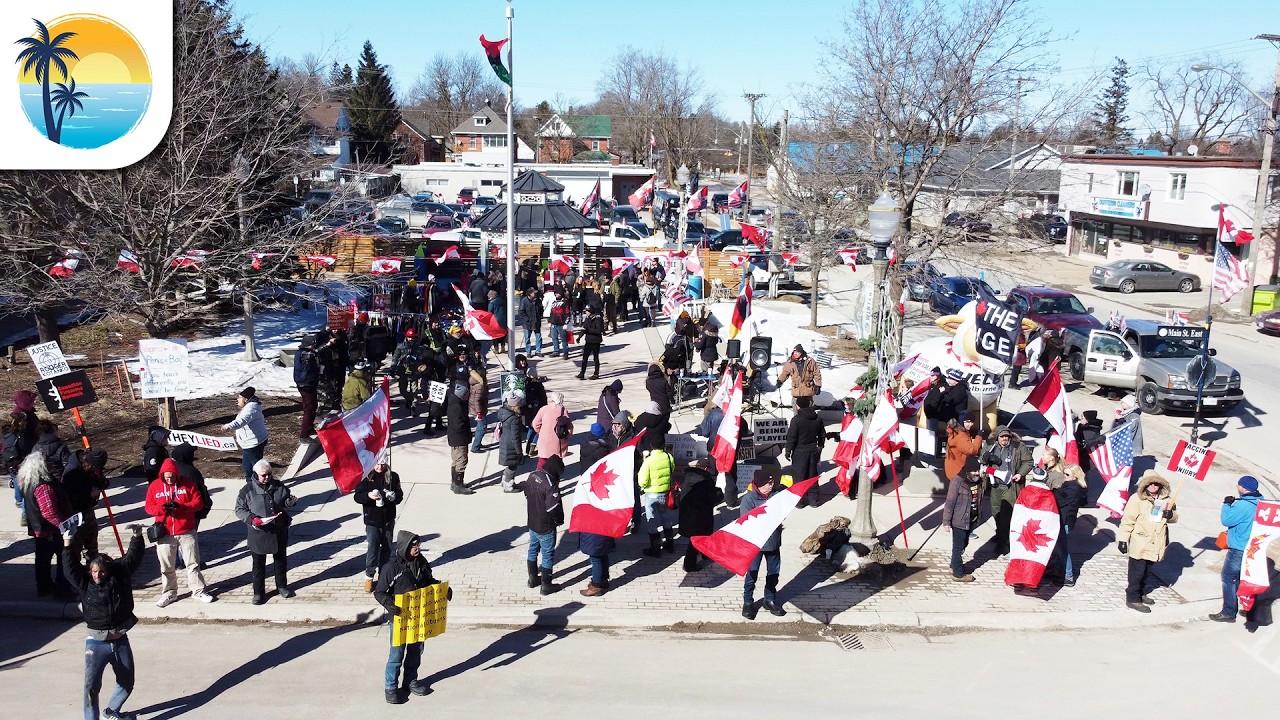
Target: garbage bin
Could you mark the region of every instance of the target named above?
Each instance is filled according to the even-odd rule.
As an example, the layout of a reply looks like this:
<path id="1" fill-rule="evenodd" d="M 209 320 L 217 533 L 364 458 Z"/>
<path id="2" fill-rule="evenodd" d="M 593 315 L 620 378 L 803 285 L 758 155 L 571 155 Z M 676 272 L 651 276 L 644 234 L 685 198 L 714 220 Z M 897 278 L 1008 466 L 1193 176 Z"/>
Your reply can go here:
<path id="1" fill-rule="evenodd" d="M 1260 285 L 1255 288 L 1253 293 L 1252 300 L 1251 313 L 1254 314 L 1275 309 L 1280 308 L 1280 285 Z"/>

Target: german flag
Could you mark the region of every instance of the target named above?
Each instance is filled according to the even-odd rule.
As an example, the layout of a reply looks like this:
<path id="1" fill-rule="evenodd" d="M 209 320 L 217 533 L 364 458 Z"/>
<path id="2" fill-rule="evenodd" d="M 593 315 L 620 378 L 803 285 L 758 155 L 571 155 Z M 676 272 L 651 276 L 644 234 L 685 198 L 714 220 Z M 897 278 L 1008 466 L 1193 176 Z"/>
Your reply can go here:
<path id="1" fill-rule="evenodd" d="M 740 332 L 751 312 L 753 289 L 751 273 L 748 271 L 744 276 L 740 293 L 736 301 L 729 331 L 729 339 L 735 339 Z"/>

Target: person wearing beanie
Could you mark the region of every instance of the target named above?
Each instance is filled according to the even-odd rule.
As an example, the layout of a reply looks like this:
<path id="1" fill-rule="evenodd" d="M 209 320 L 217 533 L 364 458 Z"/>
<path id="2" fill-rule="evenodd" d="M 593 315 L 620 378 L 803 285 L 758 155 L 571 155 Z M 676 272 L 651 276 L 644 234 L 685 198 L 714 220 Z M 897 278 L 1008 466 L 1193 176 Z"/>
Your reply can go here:
<path id="1" fill-rule="evenodd" d="M 540 587 L 540 594 L 547 595 L 555 592 L 552 577 L 557 528 L 564 523 L 564 510 L 560 500 L 559 483 L 564 467 L 561 456 L 551 455 L 534 471 L 528 476 L 523 488 L 526 499 L 527 520 L 529 546 L 527 558 L 528 588 Z"/>
<path id="2" fill-rule="evenodd" d="M 352 494 L 354 501 L 362 506 L 362 516 L 366 530 L 365 580 L 364 587 L 365 592 L 373 592 L 376 573 L 391 559 L 397 507 L 402 502 L 404 495 L 398 473 L 390 470 L 388 456 L 384 454 L 378 458 L 372 470 L 357 485 Z"/>
<path id="3" fill-rule="evenodd" d="M 499 409 L 496 417 L 499 428 L 498 464 L 503 466 L 501 486 L 504 493 L 516 493 L 514 480 L 517 468 L 523 461 L 525 457 L 521 446 L 525 431 L 522 410 L 523 395 L 514 390 L 509 390 L 503 397 L 503 404 Z"/>
<path id="4" fill-rule="evenodd" d="M 62 484 L 73 513 L 81 513 L 82 523 L 73 536 L 72 547 L 79 555 L 82 551 L 86 562 L 98 554 L 97 536 L 99 527 L 96 515 L 96 508 L 108 484 L 104 471 L 107 461 L 107 453 L 99 449 L 77 451 L 63 476 Z"/>
<path id="5" fill-rule="evenodd" d="M 981 450 L 983 439 L 975 428 L 975 417 L 967 409 L 956 418 L 948 421 L 946 425 L 946 453 L 944 461 L 944 472 L 948 481 L 978 470 L 976 459 Z"/>
<path id="6" fill-rule="evenodd" d="M 449 391 L 446 397 L 446 437 L 451 455 L 451 493 L 462 495 L 472 495 L 475 491 L 465 485 L 465 475 L 469 460 L 469 449 L 474 437 L 470 414 L 470 386 L 467 365 L 459 362 L 449 382 Z"/>
<path id="7" fill-rule="evenodd" d="M 753 621 L 758 613 L 754 601 L 754 590 L 762 560 L 766 569 L 765 585 L 763 595 L 763 607 L 775 616 L 786 616 L 786 611 L 777 603 L 777 589 L 780 576 L 782 527 L 780 525 L 764 542 L 744 576 L 744 587 L 742 616 Z M 756 471 L 751 484 L 741 499 L 740 517 L 746 517 L 765 504 L 776 487 L 778 480 L 777 469 L 761 468 Z"/>
<path id="8" fill-rule="evenodd" d="M 254 478 L 253 466 L 263 459 L 269 435 L 261 402 L 257 399 L 255 389 L 251 386 L 243 389 L 237 396 L 239 411 L 236 417 L 230 422 L 221 426 L 223 430 L 234 431 L 235 440 L 242 453 L 242 467 L 246 483 L 251 483 Z"/>
<path id="9" fill-rule="evenodd" d="M 1239 610 L 1238 590 L 1244 553 L 1252 535 L 1252 528 L 1260 497 L 1258 479 L 1249 475 L 1244 475 L 1237 481 L 1237 496 L 1225 496 L 1220 512 L 1220 520 L 1227 532 L 1227 548 L 1221 574 L 1223 602 L 1221 611 L 1210 615 L 1210 620 L 1227 623 L 1235 623 Z"/>
<path id="10" fill-rule="evenodd" d="M 244 485 L 238 492 L 234 514 L 247 528 L 247 548 L 251 556 L 251 578 L 253 593 L 253 604 L 260 605 L 266 603 L 265 582 L 266 556 L 273 555 L 275 586 L 280 597 L 287 599 L 296 595 L 287 585 L 287 557 L 286 552 L 293 511 L 297 501 L 287 486 L 274 477 L 270 463 L 262 459 L 253 466 L 254 480 Z"/>
<path id="11" fill-rule="evenodd" d="M 213 602 L 214 597 L 206 591 L 206 582 L 199 568 L 201 562 L 197 533 L 196 513 L 203 505 L 203 500 L 193 480 L 180 475 L 174 459 L 166 459 L 161 465 L 159 477 L 150 483 L 146 493 L 145 511 L 153 517 L 156 524 L 165 527 L 164 535 L 155 541 L 161 576 L 161 593 L 155 604 L 162 609 L 176 600 L 177 587 L 176 572 L 178 555 L 180 550 L 187 569 L 187 582 L 192 598 L 206 603 Z"/>
<path id="12" fill-rule="evenodd" d="M 952 549 L 950 567 L 954 582 L 968 583 L 974 580 L 972 575 L 964 571 L 963 554 L 969 543 L 973 530 L 983 522 L 981 497 L 982 491 L 981 475 L 975 471 L 963 471 L 951 476 L 948 482 L 948 488 L 943 510 L 942 525 L 944 529 L 950 529 L 952 536 Z"/>
<path id="13" fill-rule="evenodd" d="M 783 366 L 778 376 L 776 386 L 781 387 L 789 378 L 791 382 L 791 395 L 794 403 L 795 399 L 801 397 L 808 397 L 812 398 L 821 392 L 822 378 L 821 370 L 815 360 L 807 354 L 802 345 L 797 344 L 793 349 L 789 359 Z"/>
<path id="14" fill-rule="evenodd" d="M 1127 500 L 1116 536 L 1119 553 L 1128 555 L 1128 584 L 1126 590 L 1126 606 L 1138 612 L 1150 613 L 1153 602 L 1143 591 L 1152 566 L 1163 558 L 1168 544 L 1168 524 L 1177 522 L 1178 516 L 1172 500 L 1168 481 L 1154 470 L 1148 470 L 1139 480 L 1134 491 Z"/>
<path id="15" fill-rule="evenodd" d="M 396 603 L 396 596 L 415 591 L 441 582 L 433 576 L 431 567 L 422 552 L 420 537 L 412 532 L 402 530 L 396 533 L 394 555 L 380 568 L 378 580 L 373 592 L 374 598 L 392 617 L 398 615 L 403 611 Z M 409 695 L 424 696 L 432 691 L 428 683 L 417 678 L 425 641 L 396 646 L 392 640 L 384 674 L 384 696 L 388 704 L 403 704 Z M 446 598 L 451 600 L 453 588 L 449 588 Z"/>
<path id="16" fill-rule="evenodd" d="M 618 447 L 616 440 L 600 423 L 592 423 L 590 430 L 590 435 L 581 442 L 579 451 L 580 455 L 579 474 L 585 474 L 592 465 L 609 454 Z"/>
<path id="17" fill-rule="evenodd" d="M 996 555 L 1007 555 L 1010 550 L 1010 526 L 1016 498 L 1033 467 L 1032 451 L 1025 446 L 1017 435 L 1005 426 L 999 426 L 980 454 L 981 466 L 993 469 L 988 475 L 990 486 L 989 494 L 992 516 L 995 522 L 994 542 Z"/>
<path id="18" fill-rule="evenodd" d="M 791 464 L 791 475 L 797 482 L 819 476 L 819 463 L 825 439 L 825 426 L 814 410 L 811 397 L 802 396 L 795 399 L 798 410 L 789 423 L 785 446 L 785 457 Z M 797 507 L 817 506 L 819 499 L 818 483 L 815 483 L 809 492 L 799 500 Z"/>

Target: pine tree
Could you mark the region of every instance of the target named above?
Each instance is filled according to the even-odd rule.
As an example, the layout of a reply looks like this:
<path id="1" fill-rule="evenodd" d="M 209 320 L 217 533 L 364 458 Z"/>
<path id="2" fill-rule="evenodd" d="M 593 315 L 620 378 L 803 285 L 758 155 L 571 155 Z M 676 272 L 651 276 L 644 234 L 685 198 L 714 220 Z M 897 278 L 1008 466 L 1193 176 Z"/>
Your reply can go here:
<path id="1" fill-rule="evenodd" d="M 1127 112 L 1129 86 L 1127 80 L 1130 71 L 1125 60 L 1117 57 L 1112 69 L 1110 85 L 1104 90 L 1095 106 L 1093 117 L 1098 145 L 1105 147 L 1117 147 L 1132 140 L 1132 133 L 1125 125 L 1129 119 Z"/>
<path id="2" fill-rule="evenodd" d="M 353 72 L 349 64 L 340 65 L 335 60 L 330 69 L 328 79 L 328 95 L 335 100 L 342 101 L 347 97 L 354 82 Z"/>
<path id="3" fill-rule="evenodd" d="M 353 160 L 358 163 L 383 164 L 393 159 L 395 152 L 394 131 L 400 122 L 401 116 L 387 68 L 379 63 L 371 42 L 365 41 L 354 85 L 346 96 L 345 103 L 351 124 L 351 147 Z"/>

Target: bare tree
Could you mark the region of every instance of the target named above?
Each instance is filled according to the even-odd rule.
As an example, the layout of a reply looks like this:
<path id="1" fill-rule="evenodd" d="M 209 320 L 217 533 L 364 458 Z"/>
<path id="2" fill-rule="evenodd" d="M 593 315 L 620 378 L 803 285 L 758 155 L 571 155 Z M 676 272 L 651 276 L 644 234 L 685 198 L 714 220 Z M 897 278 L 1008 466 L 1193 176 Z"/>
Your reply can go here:
<path id="1" fill-rule="evenodd" d="M 1192 143 L 1206 149 L 1214 139 L 1246 132 L 1252 103 L 1246 90 L 1232 78 L 1245 75 L 1242 63 L 1206 59 L 1204 63 L 1220 66 L 1228 72 L 1193 72 L 1188 64 L 1169 65 L 1148 63 L 1140 69 L 1139 78 L 1151 100 L 1152 108 L 1145 115 L 1149 125 L 1159 133 L 1159 144 L 1168 153 L 1184 149 Z"/>
<path id="2" fill-rule="evenodd" d="M 410 90 L 408 96 L 409 100 L 403 111 L 407 116 L 424 120 L 433 128 L 446 135 L 487 102 L 500 111 L 505 111 L 506 87 L 493 76 L 492 70 L 475 53 L 461 52 L 451 56 L 439 52 L 430 60 Z"/>

